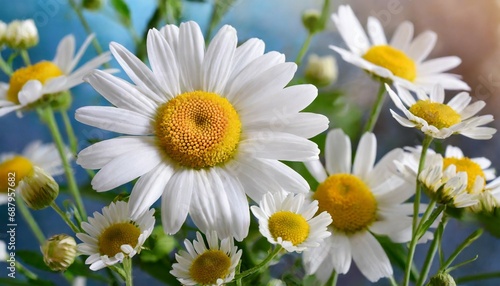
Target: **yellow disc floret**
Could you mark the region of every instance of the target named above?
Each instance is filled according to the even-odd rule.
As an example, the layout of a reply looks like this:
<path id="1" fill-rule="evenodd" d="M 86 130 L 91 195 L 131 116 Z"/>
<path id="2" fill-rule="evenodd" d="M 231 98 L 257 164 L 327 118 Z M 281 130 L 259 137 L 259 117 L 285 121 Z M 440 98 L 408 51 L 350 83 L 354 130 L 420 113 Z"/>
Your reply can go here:
<path id="1" fill-rule="evenodd" d="M 227 162 L 235 154 L 237 145 L 240 141 L 241 123 L 238 114 L 228 100 L 214 93 L 195 91 L 181 94 L 158 108 L 155 129 L 158 143 L 169 157 L 184 166 L 197 169 L 210 167 Z"/>
<path id="2" fill-rule="evenodd" d="M 317 191 L 314 193 L 313 198 L 318 200 L 319 206 L 318 214 L 326 210 L 331 216 L 333 221 L 332 226 L 336 229 L 348 234 L 351 234 L 367 228 L 370 224 L 376 220 L 377 203 L 372 193 L 367 185 L 356 176 L 349 174 L 335 174 L 330 176 L 322 183 L 318 187 Z"/>
<path id="3" fill-rule="evenodd" d="M 18 185 L 19 181 L 20 181 L 25 177 L 32 174 L 34 170 L 34 166 L 30 160 L 24 157 L 20 156 L 16 156 L 7 160 L 0 164 L 0 192 L 7 192 L 9 186 L 12 188 Z"/>
<path id="4" fill-rule="evenodd" d="M 413 81 L 416 77 L 417 73 L 416 65 L 414 61 L 410 58 L 403 52 L 393 47 L 386 45 L 378 45 L 370 48 L 363 56 L 364 59 L 378 66 L 384 67 L 392 72 L 396 76 L 405 79 L 409 81 Z"/>
<path id="5" fill-rule="evenodd" d="M 18 94 L 24 85 L 30 80 L 37 80 L 44 84 L 47 80 L 63 75 L 63 73 L 58 66 L 51 62 L 46 61 L 42 61 L 34 65 L 28 66 L 24 68 L 20 68 L 13 73 L 10 79 L 9 86 L 7 93 L 7 100 L 8 100 L 14 103 L 19 104 Z"/>
<path id="6" fill-rule="evenodd" d="M 191 276 L 194 281 L 201 285 L 207 285 L 216 284 L 218 279 L 223 279 L 229 274 L 229 270 L 231 265 L 231 260 L 227 254 L 220 250 L 215 250 L 211 249 L 206 251 L 197 257 L 193 262 L 189 270 Z"/>
<path id="7" fill-rule="evenodd" d="M 455 165 L 457 172 L 466 172 L 468 180 L 467 181 L 467 191 L 471 194 L 475 182 L 478 176 L 482 178 L 485 182 L 485 175 L 481 167 L 477 163 L 466 157 L 460 158 L 448 157 L 450 158 L 444 158 L 443 163 L 443 168 L 446 169 L 451 165 Z"/>
<path id="8" fill-rule="evenodd" d="M 269 218 L 268 223 L 269 230 L 274 239 L 277 240 L 279 236 L 285 241 L 290 241 L 294 246 L 299 244 L 305 241 L 309 234 L 309 225 L 306 220 L 302 215 L 298 214 L 288 211 L 280 211 L 275 213 Z"/>
<path id="9" fill-rule="evenodd" d="M 140 229 L 132 223 L 128 222 L 118 223 L 113 224 L 107 228 L 103 232 L 98 239 L 99 253 L 102 255 L 106 255 L 109 257 L 114 257 L 118 253 L 122 251 L 120 247 L 125 244 L 129 245 L 133 248 L 135 248 L 138 242 L 138 239 L 141 233 Z"/>
<path id="10" fill-rule="evenodd" d="M 414 104 L 410 107 L 409 111 L 414 115 L 423 119 L 426 120 L 429 125 L 433 125 L 439 129 L 448 128 L 452 126 L 461 122 L 461 116 L 454 109 L 449 106 L 445 104 L 433 102 L 426 100 L 419 100 Z"/>

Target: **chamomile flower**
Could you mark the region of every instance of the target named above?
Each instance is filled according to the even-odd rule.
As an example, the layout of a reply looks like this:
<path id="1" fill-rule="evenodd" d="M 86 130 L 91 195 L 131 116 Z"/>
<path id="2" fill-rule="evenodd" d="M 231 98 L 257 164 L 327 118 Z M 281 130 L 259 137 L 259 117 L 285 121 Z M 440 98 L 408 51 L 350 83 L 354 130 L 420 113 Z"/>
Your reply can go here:
<path id="1" fill-rule="evenodd" d="M 333 270 L 341 274 L 348 273 L 352 259 L 363 275 L 373 283 L 383 277 L 391 276 L 393 272 L 391 264 L 386 254 L 374 235 L 385 235 L 397 242 L 406 242 L 410 240 L 409 230 L 412 224 L 411 215 L 413 211 L 411 205 L 403 202 L 413 195 L 414 191 L 395 173 L 393 161 L 402 155 L 403 150 L 396 149 L 388 153 L 375 165 L 376 151 L 376 137 L 371 133 L 364 133 L 358 146 L 353 166 L 351 166 L 351 143 L 348 137 L 339 128 L 328 132 L 325 149 L 326 171 L 319 161 L 311 161 L 306 164 L 310 172 L 320 184 L 312 197 L 319 202 L 319 212 L 326 211 L 331 215 L 333 221 L 329 228 L 332 235 L 324 240 L 319 247 L 306 250 L 303 255 L 305 268 L 308 274 L 314 274 L 324 282 L 329 278 Z"/>
<path id="2" fill-rule="evenodd" d="M 150 29 L 147 40 L 148 54 L 152 70 L 122 46 L 111 42 L 111 51 L 135 85 L 101 71 L 96 71 L 87 76 L 86 80 L 116 107 L 84 107 L 76 110 L 76 119 L 86 124 L 127 135 L 97 143 L 80 152 L 77 162 L 86 169 L 101 169 L 91 182 L 96 191 L 107 191 L 140 177 L 132 190 L 130 204 L 132 213 L 137 213 L 150 206 L 162 196 L 162 222 L 166 233 L 177 233 L 189 213 L 198 228 L 205 233 L 215 229 L 220 237 L 232 236 L 241 241 L 247 235 L 250 221 L 249 207 L 246 195 L 259 202 L 266 190 L 283 188 L 291 192 L 308 192 L 308 183 L 296 172 L 277 160 L 302 161 L 318 158 L 319 150 L 316 144 L 306 139 L 324 131 L 328 124 L 327 118 L 318 114 L 300 113 L 317 95 L 317 89 L 311 85 L 301 85 L 286 87 L 296 71 L 296 64 L 284 62 L 284 56 L 276 52 L 263 53 L 265 44 L 260 40 L 252 38 L 237 48 L 237 32 L 230 26 L 223 26 L 206 49 L 201 30 L 195 22 L 186 22 L 178 26 L 168 25 L 160 31 Z"/>
<path id="3" fill-rule="evenodd" d="M 92 70 L 100 66 L 111 59 L 109 53 L 104 53 L 89 61 L 79 68 L 74 70 L 94 36 L 89 36 L 85 41 L 79 50 L 75 55 L 75 39 L 73 35 L 68 35 L 62 39 L 58 46 L 55 58 L 51 61 L 41 61 L 33 65 L 20 68 L 13 73 L 10 79 L 9 83 L 0 83 L 0 117 L 13 111 L 20 111 L 27 110 L 34 106 L 42 100 L 50 100 L 51 95 L 55 96 L 59 93 L 67 90 L 83 82 L 83 76 Z"/>
<path id="4" fill-rule="evenodd" d="M 175 255 L 177 262 L 173 264 L 173 269 L 169 272 L 173 275 L 184 285 L 222 285 L 232 281 L 235 275 L 235 269 L 239 262 L 242 252 L 235 247 L 232 237 L 226 238 L 219 242 L 218 234 L 214 231 L 206 234 L 207 245 L 199 232 L 196 233 L 197 240 L 194 240 L 193 243 L 186 239 L 184 244 L 187 251 L 182 250 Z"/>
<path id="5" fill-rule="evenodd" d="M 102 209 L 102 213 L 94 212 L 94 217 L 89 217 L 87 222 L 82 222 L 81 227 L 87 233 L 77 233 L 76 235 L 83 243 L 77 244 L 78 251 L 89 256 L 85 261 L 86 264 L 91 264 L 90 269 L 94 271 L 122 262 L 125 257 L 131 257 L 140 252 L 145 241 L 151 234 L 155 224 L 154 209 L 147 210 L 135 216 L 129 214 L 128 202 L 118 201 L 112 203 Z"/>
<path id="6" fill-rule="evenodd" d="M 318 247 L 323 239 L 331 235 L 327 228 L 332 222 L 331 216 L 326 211 L 314 216 L 318 210 L 318 201 L 307 202 L 304 194 L 287 194 L 283 192 L 277 192 L 273 193 L 269 192 L 263 198 L 258 206 L 251 206 L 252 213 L 259 219 L 259 229 L 262 235 L 266 237 L 271 244 L 279 244 L 289 252 L 300 252 L 310 248 Z"/>
<path id="7" fill-rule="evenodd" d="M 474 116 L 485 106 L 485 102 L 480 100 L 470 104 L 471 98 L 467 92 L 462 92 L 456 95 L 446 104 L 444 104 L 445 95 L 443 87 L 439 85 L 435 86 L 428 96 L 423 90 L 416 91 L 417 100 L 404 88 L 397 86 L 397 94 L 386 84 L 386 88 L 392 100 L 398 109 L 402 111 L 405 117 L 401 116 L 391 109 L 391 114 L 403 127 L 416 128 L 420 130 L 425 134 L 434 138 L 443 139 L 455 134 L 461 134 L 472 139 L 483 140 L 490 139 L 497 130 L 494 128 L 481 126 L 494 120 L 492 115 L 488 115 Z"/>
<path id="8" fill-rule="evenodd" d="M 350 6 L 341 5 L 337 13 L 332 15 L 332 19 L 349 50 L 342 49 L 336 46 L 329 47 L 339 53 L 345 61 L 357 66 L 375 76 L 383 79 L 388 82 L 401 84 L 410 89 L 421 88 L 430 91 L 435 84 L 440 83 L 445 89 L 456 90 L 470 90 L 469 86 L 456 75 L 444 72 L 457 66 L 461 63 L 461 59 L 455 56 L 450 56 L 424 61 L 435 46 L 437 39 L 437 35 L 431 31 L 424 32 L 412 40 L 414 31 L 413 23 L 404 22 L 398 26 L 390 42 L 387 41 L 383 28 L 379 20 L 369 16 L 367 25 L 368 37 Z"/>
<path id="9" fill-rule="evenodd" d="M 53 176 L 61 175 L 64 171 L 62 161 L 54 144 L 44 144 L 40 141 L 34 141 L 25 147 L 21 154 L 11 153 L 6 153 L 0 154 L 0 190 L 4 191 L 0 193 L 0 204 L 5 204 L 8 200 L 8 188 L 16 189 L 23 197 L 29 206 L 36 209 L 40 209 L 49 205 L 54 200 L 58 193 L 59 189 L 57 183 L 54 181 Z"/>

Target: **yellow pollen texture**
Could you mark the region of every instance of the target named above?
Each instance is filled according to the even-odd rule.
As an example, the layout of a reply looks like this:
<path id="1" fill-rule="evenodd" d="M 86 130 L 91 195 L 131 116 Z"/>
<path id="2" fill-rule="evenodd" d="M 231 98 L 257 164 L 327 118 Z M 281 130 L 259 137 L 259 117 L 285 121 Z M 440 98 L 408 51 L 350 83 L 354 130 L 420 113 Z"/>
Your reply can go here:
<path id="1" fill-rule="evenodd" d="M 377 203 L 372 193 L 367 185 L 356 176 L 349 174 L 335 174 L 330 176 L 322 183 L 318 187 L 313 196 L 319 203 L 319 207 L 318 214 L 326 210 L 331 216 L 333 221 L 332 226 L 336 229 L 348 234 L 351 234 L 366 229 L 370 224 L 376 220 Z"/>
<path id="2" fill-rule="evenodd" d="M 473 161 L 469 158 L 463 157 L 465 158 L 457 158 L 452 157 L 448 158 L 443 158 L 443 165 L 444 169 L 448 168 L 451 165 L 455 165 L 457 172 L 466 172 L 468 180 L 467 181 L 467 190 L 470 194 L 472 191 L 472 189 L 476 180 L 477 176 L 480 176 L 485 181 L 485 176 L 483 171 L 481 167 L 477 163 Z"/>
<path id="3" fill-rule="evenodd" d="M 414 61 L 410 58 L 403 52 L 390 46 L 386 45 L 378 45 L 370 48 L 363 56 L 364 59 L 378 66 L 384 67 L 392 72 L 396 76 L 405 79 L 409 81 L 413 81 L 416 77 L 417 73 L 416 65 Z"/>
<path id="4" fill-rule="evenodd" d="M 25 177 L 32 174 L 34 171 L 34 167 L 31 161 L 24 157 L 20 156 L 16 156 L 0 164 L 0 192 L 4 192 L 7 193 L 9 187 L 13 188 L 12 183 L 13 181 L 15 184 L 15 186 Z"/>
<path id="5" fill-rule="evenodd" d="M 298 214 L 288 211 L 279 211 L 274 214 L 269 218 L 268 223 L 269 230 L 274 239 L 277 240 L 279 236 L 285 241 L 290 241 L 294 246 L 300 244 L 306 240 L 309 234 L 310 227 L 306 220 L 302 215 Z"/>
<path id="6" fill-rule="evenodd" d="M 197 169 L 209 167 L 224 163 L 233 157 L 240 139 L 241 125 L 238 114 L 228 100 L 214 93 L 195 91 L 181 94 L 163 105 L 158 110 L 155 129 L 159 144 L 169 157 L 184 166 Z"/>
<path id="7" fill-rule="evenodd" d="M 223 279 L 229 274 L 229 270 L 231 265 L 231 260 L 228 255 L 223 252 L 219 250 L 207 250 L 202 254 L 197 257 L 193 262 L 189 270 L 191 278 L 195 281 L 201 285 L 205 285 L 216 284 L 217 279 Z"/>
<path id="8" fill-rule="evenodd" d="M 7 100 L 8 100 L 14 103 L 19 104 L 18 94 L 24 85 L 30 80 L 38 80 L 43 84 L 49 79 L 63 75 L 63 73 L 58 66 L 51 62 L 46 61 L 42 61 L 34 65 L 29 66 L 16 70 L 12 75 L 10 79 L 9 86 L 7 93 Z"/>
<path id="9" fill-rule="evenodd" d="M 124 223 L 117 223 L 110 226 L 104 231 L 98 239 L 99 253 L 102 255 L 106 255 L 109 257 L 114 257 L 117 253 L 121 252 L 121 245 L 127 244 L 135 248 L 138 242 L 138 239 L 141 233 L 140 229 L 136 226 L 128 221 Z"/>
<path id="10" fill-rule="evenodd" d="M 414 104 L 410 107 L 409 111 L 414 115 L 423 119 L 427 121 L 429 125 L 433 125 L 439 129 L 448 128 L 452 126 L 461 122 L 461 116 L 454 109 L 449 106 L 445 104 L 433 102 L 426 100 L 419 100 Z"/>

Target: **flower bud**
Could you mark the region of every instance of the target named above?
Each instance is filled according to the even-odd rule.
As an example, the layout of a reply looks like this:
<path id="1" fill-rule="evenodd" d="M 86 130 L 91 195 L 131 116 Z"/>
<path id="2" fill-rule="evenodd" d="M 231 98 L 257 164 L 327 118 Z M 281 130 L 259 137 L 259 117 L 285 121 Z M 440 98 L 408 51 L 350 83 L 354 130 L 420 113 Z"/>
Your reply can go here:
<path id="1" fill-rule="evenodd" d="M 44 244 L 41 248 L 43 255 L 45 264 L 53 271 L 63 271 L 67 269 L 74 261 L 77 255 L 77 247 L 74 238 L 65 234 L 60 234 L 50 237 Z"/>
<path id="2" fill-rule="evenodd" d="M 8 46 L 14 49 L 27 49 L 37 45 L 39 40 L 38 32 L 34 22 L 32 19 L 22 21 L 16 20 L 9 23 L 6 30 L 5 41 Z"/>
<path id="3" fill-rule="evenodd" d="M 31 208 L 35 210 L 39 210 L 50 206 L 55 199 L 58 195 L 59 191 L 59 185 L 55 181 L 53 177 L 37 166 L 33 166 L 33 172 L 26 176 L 19 182 L 18 189 L 25 203 Z"/>
<path id="4" fill-rule="evenodd" d="M 456 286 L 456 284 L 452 276 L 447 273 L 438 273 L 430 279 L 430 282 L 426 285 L 429 286 Z"/>
<path id="5" fill-rule="evenodd" d="M 103 5 L 103 0 L 83 0 L 82 3 L 83 8 L 84 8 L 91 11 L 96 11 L 100 10 Z"/>
<path id="6" fill-rule="evenodd" d="M 1 47 L 5 44 L 6 40 L 5 38 L 7 29 L 7 24 L 2 21 L 0 21 L 0 47 Z"/>
<path id="7" fill-rule="evenodd" d="M 302 15 L 302 21 L 305 28 L 312 34 L 321 30 L 322 29 L 319 25 L 319 20 L 320 22 L 321 15 L 319 11 L 315 9 L 311 9 L 304 11 Z"/>
<path id="8" fill-rule="evenodd" d="M 333 83 L 337 80 L 338 73 L 338 69 L 336 61 L 334 57 L 330 56 L 320 57 L 315 54 L 309 56 L 307 65 L 305 71 L 305 76 L 308 81 L 313 84 L 320 87 L 329 85 Z"/>

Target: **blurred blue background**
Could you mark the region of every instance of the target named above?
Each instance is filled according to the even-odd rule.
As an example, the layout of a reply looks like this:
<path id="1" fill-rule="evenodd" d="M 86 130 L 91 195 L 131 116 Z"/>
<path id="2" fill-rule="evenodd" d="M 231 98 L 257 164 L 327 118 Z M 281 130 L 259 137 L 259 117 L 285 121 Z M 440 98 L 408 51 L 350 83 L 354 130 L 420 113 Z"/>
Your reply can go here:
<path id="1" fill-rule="evenodd" d="M 439 35 L 438 44 L 431 56 L 457 55 L 463 58 L 463 65 L 453 72 L 460 73 L 473 89 L 472 96 L 487 101 L 489 113 L 498 114 L 497 107 L 500 77 L 496 69 L 499 63 L 497 30 L 500 26 L 499 8 L 494 0 L 480 4 L 473 0 L 461 1 L 460 7 L 453 1 L 417 1 L 365 1 L 332 1 L 332 13 L 341 3 L 350 3 L 364 26 L 368 15 L 379 17 L 386 28 L 386 35 L 390 36 L 396 25 L 407 19 L 416 23 L 416 34 L 427 29 L 435 30 Z M 237 29 L 240 42 L 252 37 L 261 38 L 266 44 L 266 51 L 276 50 L 286 54 L 288 62 L 294 60 L 307 34 L 300 21 L 302 11 L 312 8 L 320 9 L 323 1 L 318 0 L 302 1 L 274 0 L 238 0 L 219 24 L 231 24 Z M 34 18 L 41 38 L 39 45 L 29 51 L 33 62 L 53 58 L 60 39 L 71 32 L 76 38 L 78 48 L 87 35 L 75 14 L 65 0 L 20 0 L 14 1 L 0 0 L 0 20 L 7 22 L 17 19 Z M 362 71 L 343 62 L 327 45 L 334 43 L 343 47 L 342 40 L 329 20 L 326 31 L 314 37 L 309 53 L 335 56 L 339 65 L 339 78 L 336 84 L 325 89 L 342 89 L 349 99 L 366 109 L 378 87 Z M 52 141 L 46 126 L 40 123 L 36 114 L 28 112 L 21 119 L 13 114 L 0 118 L 0 152 L 20 152 L 32 140 Z M 460 262 L 479 254 L 478 261 L 456 271 L 454 276 L 500 270 L 500 242 L 489 234 L 485 234 L 459 257 Z M 116 41 L 133 51 L 134 45 L 132 38 L 122 26 L 112 19 L 115 14 L 107 7 L 100 12 L 83 12 L 99 41 L 106 50 L 109 42 Z M 415 133 L 400 126 L 391 118 L 387 107 L 392 105 L 387 102 L 375 131 L 379 142 L 379 156 L 393 148 L 417 143 Z M 492 141 L 480 142 L 454 137 L 450 142 L 461 147 L 469 157 L 486 157 L 492 159 L 494 168 L 500 166 L 497 134 Z M 133 25 L 141 35 L 156 5 L 156 0 L 129 1 Z M 443 240 L 448 254 L 467 236 L 476 229 L 475 225 L 452 221 L 446 230 Z M 212 0 L 205 3 L 184 1 L 183 20 L 195 20 L 205 30 L 212 10 Z M 74 100 L 70 113 L 71 117 L 79 106 L 108 104 L 89 85 L 83 84 L 73 89 Z M 62 232 L 70 233 L 69 229 L 60 222 L 52 210 L 43 210 L 35 213 L 38 220 L 47 237 Z M 79 137 L 79 150 L 88 145 L 87 139 L 108 139 L 112 134 L 83 125 L 73 120 L 76 133 Z M 39 250 L 30 231 L 20 221 L 17 236 L 17 246 L 26 249 Z M 366 285 L 368 281 L 355 269 L 354 264 L 349 275 L 341 276 L 338 285 Z M 158 285 L 155 279 L 137 271 L 137 285 Z M 86 204 L 88 213 L 101 210 L 104 203 L 87 199 Z M 421 245 L 417 250 L 417 264 L 421 264 L 427 247 Z M 80 63 L 86 62 L 97 54 L 91 46 Z M 85 182 L 87 178 L 84 171 L 76 166 L 79 183 Z M 498 280 L 490 280 L 467 285 L 498 285 Z M 0 206 L 0 217 L 2 222 L 6 221 L 6 207 Z M 1 224 L 0 239 L 5 239 L 5 224 Z M 65 281 L 55 274 L 51 276 L 63 286 Z M 9 81 L 6 76 L 0 72 L 0 81 Z M 382 280 L 377 285 L 388 285 L 388 281 Z M 2 265 L 0 273 L 5 278 L 5 269 Z M 118 64 L 113 60 L 111 66 L 119 68 Z M 57 201 L 62 201 L 67 198 L 63 194 Z M 96 284 L 89 280 L 88 285 Z M 401 272 L 396 272 L 397 279 Z"/>

